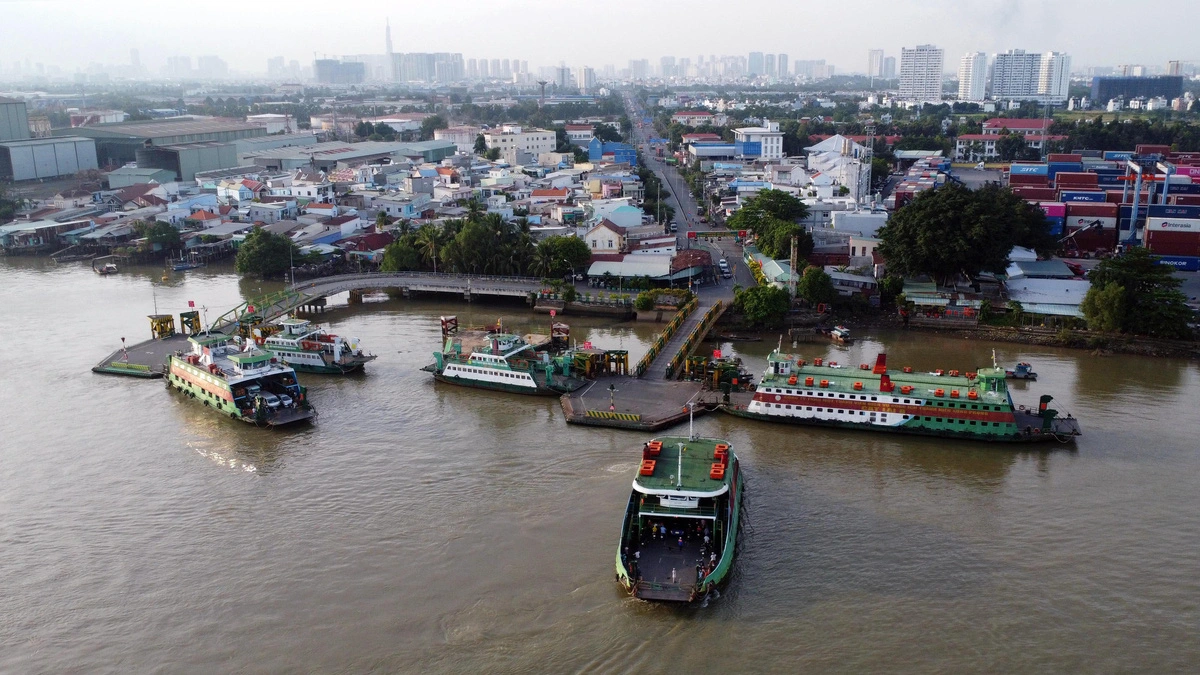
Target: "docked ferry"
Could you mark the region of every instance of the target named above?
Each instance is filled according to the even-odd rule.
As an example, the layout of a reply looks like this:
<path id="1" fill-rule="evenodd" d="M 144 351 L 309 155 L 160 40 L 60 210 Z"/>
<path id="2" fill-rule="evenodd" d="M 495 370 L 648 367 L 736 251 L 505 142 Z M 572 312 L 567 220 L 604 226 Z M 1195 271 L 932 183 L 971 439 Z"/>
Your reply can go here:
<path id="1" fill-rule="evenodd" d="M 1044 394 L 1035 409 L 1014 405 L 1007 386 L 1005 370 L 995 366 L 961 374 L 957 370 L 916 373 L 906 366 L 900 374 L 887 370 L 885 354 L 878 355 L 874 368 L 864 363 L 854 369 L 817 358 L 812 363 L 777 350 L 768 357 L 768 366 L 749 403 L 725 404 L 723 410 L 738 416 L 771 421 L 928 435 L 990 441 L 1030 442 L 1044 440 L 1069 441 L 1082 434 L 1077 420 L 1069 415 L 1064 419 L 1048 406 L 1053 397 Z"/>
<path id="2" fill-rule="evenodd" d="M 314 418 L 317 413 L 308 402 L 306 389 L 298 384 L 295 371 L 270 353 L 257 348 L 249 341 L 243 350 L 227 334 L 189 336 L 190 352 L 170 355 L 166 365 L 166 381 L 168 386 L 231 418 L 265 426 L 280 426 Z"/>
<path id="3" fill-rule="evenodd" d="M 344 374 L 362 370 L 366 364 L 378 357 L 363 351 L 358 338 L 346 338 L 326 332 L 314 327 L 311 322 L 303 319 L 290 318 L 282 321 L 274 328 L 275 332 L 267 337 L 257 337 L 256 341 L 286 364 L 298 371 L 328 374 Z"/>
<path id="4" fill-rule="evenodd" d="M 622 531 L 615 562 L 617 581 L 634 597 L 649 600 L 688 602 L 700 600 L 728 578 L 735 557 L 744 482 L 739 463 L 730 443 L 720 439 L 677 437 L 661 437 L 646 443 L 622 524 Z"/>
<path id="5" fill-rule="evenodd" d="M 435 362 L 422 370 L 432 373 L 436 380 L 447 383 L 522 394 L 555 396 L 574 391 L 587 383 L 583 380 L 573 377 L 571 373 L 572 358 L 569 354 L 556 356 L 544 351 L 537 351 L 533 345 L 516 335 L 508 333 L 490 332 L 481 344 L 471 347 L 464 357 L 463 340 L 448 335 L 442 351 L 434 353 Z"/>

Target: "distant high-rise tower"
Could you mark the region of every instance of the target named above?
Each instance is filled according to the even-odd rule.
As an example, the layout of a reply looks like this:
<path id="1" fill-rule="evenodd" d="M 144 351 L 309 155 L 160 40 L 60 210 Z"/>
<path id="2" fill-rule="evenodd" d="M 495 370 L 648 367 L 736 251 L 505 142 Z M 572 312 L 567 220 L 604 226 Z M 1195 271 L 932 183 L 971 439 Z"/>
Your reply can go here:
<path id="1" fill-rule="evenodd" d="M 902 99 L 922 101 L 940 101 L 942 97 L 941 87 L 944 55 L 944 51 L 933 45 L 919 45 L 914 48 L 901 48 L 899 95 Z"/>
<path id="2" fill-rule="evenodd" d="M 1071 56 L 1060 52 L 1045 52 L 1041 57 L 1038 78 L 1037 93 L 1041 101 L 1053 103 L 1061 103 L 1067 101 L 1069 89 Z"/>
<path id="3" fill-rule="evenodd" d="M 785 53 L 780 53 L 777 58 L 777 65 L 778 77 L 783 78 L 787 78 L 789 71 L 789 56 Z"/>
<path id="4" fill-rule="evenodd" d="M 969 52 L 960 59 L 958 74 L 959 83 L 958 92 L 958 100 L 963 101 L 982 101 L 985 95 L 987 72 L 987 55 L 982 52 Z"/>
<path id="5" fill-rule="evenodd" d="M 395 82 L 398 78 L 398 74 L 393 53 L 393 44 L 390 29 L 390 19 L 385 19 L 385 50 L 387 67 L 390 71 L 390 80 Z"/>
<path id="6" fill-rule="evenodd" d="M 1041 55 L 1037 53 L 1028 53 L 1020 49 L 1011 49 L 1003 53 L 996 53 L 992 73 L 992 98 L 999 100 L 1034 100 L 1038 98 L 1038 90 Z"/>
<path id="7" fill-rule="evenodd" d="M 764 54 L 761 52 L 750 52 L 748 58 L 748 73 L 751 77 L 763 74 L 764 73 L 765 63 Z"/>
<path id="8" fill-rule="evenodd" d="M 873 77 L 883 78 L 884 51 L 881 49 L 872 49 L 868 51 L 868 65 L 867 76 Z"/>
<path id="9" fill-rule="evenodd" d="M 883 79 L 895 79 L 896 75 L 896 57 L 887 57 L 883 58 L 882 75 Z"/>
<path id="10" fill-rule="evenodd" d="M 764 57 L 763 74 L 769 77 L 774 77 L 776 74 L 776 55 L 772 53 L 770 54 L 765 54 Z"/>
<path id="11" fill-rule="evenodd" d="M 1183 74 L 1182 62 L 1177 60 L 1168 61 L 1167 68 L 1167 75 L 1172 76 L 1177 76 Z"/>

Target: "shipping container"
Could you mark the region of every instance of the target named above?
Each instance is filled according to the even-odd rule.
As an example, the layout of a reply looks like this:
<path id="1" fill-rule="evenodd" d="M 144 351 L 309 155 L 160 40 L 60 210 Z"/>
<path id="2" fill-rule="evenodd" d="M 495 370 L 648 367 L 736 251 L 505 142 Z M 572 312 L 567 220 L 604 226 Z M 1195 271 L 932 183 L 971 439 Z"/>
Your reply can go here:
<path id="1" fill-rule="evenodd" d="M 1168 154 L 1168 159 L 1173 162 L 1187 164 L 1200 162 L 1200 152 L 1173 152 Z"/>
<path id="2" fill-rule="evenodd" d="M 1066 215 L 1069 217 L 1095 217 L 1118 218 L 1120 211 L 1120 205 L 1104 202 L 1100 203 L 1088 202 L 1072 202 L 1066 204 Z"/>
<path id="3" fill-rule="evenodd" d="M 1159 264 L 1168 265 L 1174 268 L 1178 271 L 1200 271 L 1200 257 L 1192 256 L 1163 255 L 1158 258 Z"/>
<path id="4" fill-rule="evenodd" d="M 1131 159 L 1134 153 L 1130 151 L 1105 151 L 1103 154 L 1103 159 L 1111 161 L 1125 161 Z"/>
<path id="5" fill-rule="evenodd" d="M 1106 192 L 1098 191 L 1077 191 L 1061 190 L 1058 201 L 1066 203 L 1073 202 L 1106 202 Z"/>
<path id="6" fill-rule="evenodd" d="M 1181 256 L 1200 256 L 1200 232 L 1175 232 L 1147 229 L 1145 233 L 1145 245 L 1151 252 L 1164 255 Z"/>
<path id="7" fill-rule="evenodd" d="M 1200 206 L 1168 205 L 1151 204 L 1145 208 L 1146 215 L 1151 218 L 1195 219 L 1200 219 Z"/>
<path id="8" fill-rule="evenodd" d="M 1176 175 L 1185 176 L 1196 178 L 1200 178 L 1200 166 L 1176 166 Z"/>
<path id="9" fill-rule="evenodd" d="M 1040 202 L 1039 205 L 1046 214 L 1047 217 L 1058 218 L 1062 218 L 1066 216 L 1066 205 L 1060 202 Z"/>
<path id="10" fill-rule="evenodd" d="M 1048 171 L 1048 166 L 1045 164 L 1021 164 L 1015 163 L 1010 165 L 1010 176 L 1020 175 L 1033 176 L 1046 176 Z"/>
<path id="11" fill-rule="evenodd" d="M 1015 174 L 1017 175 L 1010 175 L 1009 182 L 1010 186 L 1022 185 L 1026 185 L 1038 187 L 1047 187 L 1049 182 L 1047 177 L 1043 175 Z"/>
<path id="12" fill-rule="evenodd" d="M 1174 205 L 1185 206 L 1200 206 L 1200 195 L 1176 194 L 1172 194 L 1168 197 Z"/>
<path id="13" fill-rule="evenodd" d="M 1048 163 L 1077 162 L 1075 163 L 1082 162 L 1083 158 L 1083 154 L 1059 153 L 1052 153 L 1047 156 Z"/>
<path id="14" fill-rule="evenodd" d="M 1140 144 L 1135 147 L 1134 153 L 1137 155 L 1167 155 L 1170 151 L 1170 145 Z"/>
<path id="15" fill-rule="evenodd" d="M 1070 243 L 1064 242 L 1063 247 L 1068 250 L 1072 248 L 1081 251 L 1115 250 L 1118 240 L 1118 233 L 1116 229 L 1102 229 L 1098 228 L 1082 231 L 1078 228 L 1067 225 L 1067 234 L 1076 233 L 1069 241 L 1075 242 L 1073 248 Z"/>
<path id="16" fill-rule="evenodd" d="M 1060 237 L 1064 234 L 1065 224 L 1065 218 L 1046 218 L 1050 225 L 1049 233 L 1055 237 Z"/>
<path id="17" fill-rule="evenodd" d="M 1017 185 L 1011 187 L 1013 193 L 1023 199 L 1030 201 L 1057 201 L 1057 192 L 1054 188 L 1046 187 L 1024 186 Z"/>
<path id="18" fill-rule="evenodd" d="M 1059 189 L 1080 187 L 1093 188 L 1098 185 L 1099 174 L 1087 172 L 1061 172 L 1056 175 L 1056 185 Z"/>
<path id="19" fill-rule="evenodd" d="M 1169 188 L 1168 193 L 1170 195 L 1184 194 L 1189 195 L 1200 195 L 1200 183 L 1193 182 L 1188 184 L 1176 184 L 1172 183 Z"/>
<path id="20" fill-rule="evenodd" d="M 1200 236 L 1200 218 L 1191 218 L 1149 217 L 1146 222 L 1146 231 L 1178 232 L 1192 234 Z"/>
<path id="21" fill-rule="evenodd" d="M 1101 216 L 1077 214 L 1068 213 L 1065 219 L 1065 223 L 1069 231 L 1073 231 L 1085 227 L 1094 225 L 1098 229 L 1113 230 L 1117 229 L 1118 220 L 1115 214 L 1111 216 Z"/>

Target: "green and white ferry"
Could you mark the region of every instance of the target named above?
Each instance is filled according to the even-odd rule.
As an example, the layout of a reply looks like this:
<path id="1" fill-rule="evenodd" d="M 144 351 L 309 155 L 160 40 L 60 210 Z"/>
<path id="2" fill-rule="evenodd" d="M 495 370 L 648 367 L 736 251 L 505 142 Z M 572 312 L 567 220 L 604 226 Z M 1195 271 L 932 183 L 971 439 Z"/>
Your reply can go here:
<path id="1" fill-rule="evenodd" d="M 328 333 L 313 326 L 311 322 L 303 319 L 291 318 L 281 321 L 276 327 L 276 332 L 264 338 L 256 336 L 256 341 L 286 364 L 298 371 L 326 374 L 344 374 L 362 370 L 366 364 L 378 357 L 363 351 L 358 338 L 346 338 Z"/>
<path id="2" fill-rule="evenodd" d="M 617 580 L 632 596 L 648 600 L 690 602 L 701 600 L 728 578 L 735 557 L 744 484 L 739 462 L 730 443 L 719 438 L 659 437 L 643 445 L 642 459 L 625 513 L 615 562 Z"/>
<path id="3" fill-rule="evenodd" d="M 572 358 L 570 354 L 554 356 L 544 351 L 537 351 L 534 346 L 517 335 L 491 331 L 482 343 L 471 348 L 464 357 L 463 339 L 448 335 L 442 351 L 434 353 L 435 363 L 422 368 L 440 382 L 521 394 L 555 396 L 572 392 L 587 383 L 571 375 Z"/>
<path id="4" fill-rule="evenodd" d="M 166 368 L 167 386 L 231 418 L 262 426 L 279 426 L 303 421 L 316 417 L 316 412 L 308 401 L 306 389 L 298 384 L 295 370 L 270 353 L 257 348 L 248 340 L 243 349 L 229 335 L 215 334 L 188 337 L 191 353 L 179 352 L 168 357 Z"/>

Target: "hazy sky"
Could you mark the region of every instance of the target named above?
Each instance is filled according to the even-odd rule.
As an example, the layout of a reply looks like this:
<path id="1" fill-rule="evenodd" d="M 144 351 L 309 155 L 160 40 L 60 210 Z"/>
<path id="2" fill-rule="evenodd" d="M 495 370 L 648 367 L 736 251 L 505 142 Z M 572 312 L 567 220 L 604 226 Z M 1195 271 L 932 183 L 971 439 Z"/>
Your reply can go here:
<path id="1" fill-rule="evenodd" d="M 157 74 L 169 55 L 218 54 L 235 70 L 264 72 L 266 59 L 277 54 L 309 64 L 314 53 L 335 55 L 384 52 L 384 19 L 390 17 L 395 51 L 459 51 L 467 58 L 522 58 L 533 67 L 558 64 L 625 67 L 630 59 L 671 55 L 695 59 L 698 54 L 786 53 L 793 59 L 827 59 L 840 72 L 864 72 L 869 47 L 897 56 L 900 47 L 931 43 L 946 49 L 946 71 L 955 71 L 959 57 L 967 50 L 993 52 L 1013 48 L 1070 52 L 1073 68 L 1124 63 L 1161 64 L 1172 59 L 1200 61 L 1200 2 L 1189 0 L 1116 2 L 1109 0 L 832 0 L 763 0 L 744 2 L 697 0 L 490 0 L 342 2 L 319 0 L 184 3 L 134 0 L 0 0 L 0 65 L 7 70 L 17 60 L 59 65 L 71 71 L 91 63 L 128 64 L 130 47 L 139 49 L 142 64 Z"/>

